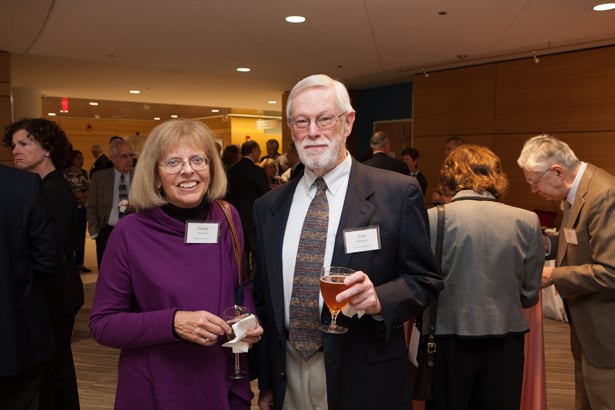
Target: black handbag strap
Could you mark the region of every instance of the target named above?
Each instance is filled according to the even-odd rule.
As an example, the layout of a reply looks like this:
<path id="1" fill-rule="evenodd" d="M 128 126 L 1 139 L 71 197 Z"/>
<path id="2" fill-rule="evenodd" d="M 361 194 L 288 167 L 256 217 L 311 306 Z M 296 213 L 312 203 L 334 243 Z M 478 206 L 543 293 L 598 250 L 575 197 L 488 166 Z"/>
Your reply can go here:
<path id="1" fill-rule="evenodd" d="M 436 242 L 435 257 L 437 264 L 438 272 L 441 276 L 442 274 L 441 266 L 443 243 L 444 228 L 445 216 L 445 210 L 443 205 L 437 205 L 437 227 Z M 436 352 L 435 335 L 436 324 L 437 318 L 438 302 L 437 297 L 432 303 L 430 309 L 428 335 L 427 333 L 428 338 L 427 353 L 432 354 Z"/>

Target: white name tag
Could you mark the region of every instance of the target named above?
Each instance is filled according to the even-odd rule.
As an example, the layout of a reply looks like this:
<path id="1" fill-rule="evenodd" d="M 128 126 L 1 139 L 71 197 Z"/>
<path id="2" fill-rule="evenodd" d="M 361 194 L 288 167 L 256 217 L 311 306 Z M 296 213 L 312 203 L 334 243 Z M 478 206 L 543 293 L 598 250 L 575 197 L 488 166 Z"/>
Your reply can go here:
<path id="1" fill-rule="evenodd" d="M 188 221 L 187 221 L 184 242 L 189 244 L 192 243 L 204 243 L 213 244 L 218 243 L 219 223 L 217 222 Z"/>
<path id="2" fill-rule="evenodd" d="M 347 229 L 344 230 L 344 241 L 346 253 L 349 254 L 361 252 L 365 252 L 375 250 L 379 250 L 381 245 L 380 246 L 379 226 L 370 226 L 361 228 Z"/>
<path id="3" fill-rule="evenodd" d="M 578 245 L 578 242 L 575 229 L 569 228 L 564 228 L 564 234 L 567 245 L 568 244 Z"/>

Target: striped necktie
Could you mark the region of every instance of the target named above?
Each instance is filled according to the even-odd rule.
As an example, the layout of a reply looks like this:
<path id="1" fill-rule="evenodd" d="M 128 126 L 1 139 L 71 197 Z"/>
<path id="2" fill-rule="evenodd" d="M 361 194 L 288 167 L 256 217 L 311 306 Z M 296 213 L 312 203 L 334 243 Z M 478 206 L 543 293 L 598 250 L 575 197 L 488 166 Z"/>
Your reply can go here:
<path id="1" fill-rule="evenodd" d="M 319 328 L 320 323 L 319 284 L 321 271 L 323 267 L 329 216 L 329 208 L 326 193 L 326 182 L 320 177 L 315 180 L 317 192 L 310 204 L 303 224 L 297 253 L 290 307 L 289 320 L 289 341 L 306 361 L 321 348 L 321 334 Z"/>

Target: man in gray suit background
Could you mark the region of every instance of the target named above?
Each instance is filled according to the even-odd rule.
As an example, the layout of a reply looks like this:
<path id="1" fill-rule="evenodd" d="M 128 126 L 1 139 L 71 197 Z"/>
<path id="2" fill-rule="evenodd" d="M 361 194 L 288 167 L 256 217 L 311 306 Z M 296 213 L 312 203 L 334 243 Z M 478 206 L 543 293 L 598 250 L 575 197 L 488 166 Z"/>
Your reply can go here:
<path id="1" fill-rule="evenodd" d="M 120 216 L 120 180 L 123 175 L 126 187 L 126 193 L 129 192 L 133 171 L 133 151 L 131 145 L 123 139 L 114 139 L 110 144 L 110 152 L 113 168 L 104 169 L 94 173 L 92 177 L 87 210 L 88 230 L 92 238 L 96 240 L 97 261 L 99 268 L 109 235 Z M 132 211 L 129 205 L 123 213 Z"/>
<path id="2" fill-rule="evenodd" d="M 554 284 L 566 304 L 570 319 L 571 345 L 575 366 L 575 376 L 576 410 L 612 409 L 615 402 L 615 327 L 612 322 L 615 315 L 615 197 L 615 177 L 593 165 L 580 161 L 566 143 L 548 135 L 540 135 L 527 140 L 517 161 L 532 191 L 549 200 L 564 201 L 564 214 L 558 237 L 549 237 L 548 251 L 556 256 L 556 266 L 543 268 L 543 287 Z"/>

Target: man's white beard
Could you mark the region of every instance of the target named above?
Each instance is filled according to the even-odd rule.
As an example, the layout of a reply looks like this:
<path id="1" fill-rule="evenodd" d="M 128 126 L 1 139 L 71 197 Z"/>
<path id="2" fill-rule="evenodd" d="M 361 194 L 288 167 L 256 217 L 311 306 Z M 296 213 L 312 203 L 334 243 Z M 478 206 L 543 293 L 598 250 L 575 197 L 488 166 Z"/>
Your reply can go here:
<path id="1" fill-rule="evenodd" d="M 343 149 L 342 143 L 343 139 L 341 138 L 327 139 L 325 137 L 314 140 L 307 138 L 300 142 L 295 141 L 296 147 L 301 161 L 308 169 L 313 170 L 324 169 L 328 171 L 334 168 L 339 161 L 340 153 Z M 304 147 L 305 146 L 318 145 L 324 142 L 327 148 L 318 149 L 318 152 L 308 153 Z"/>

